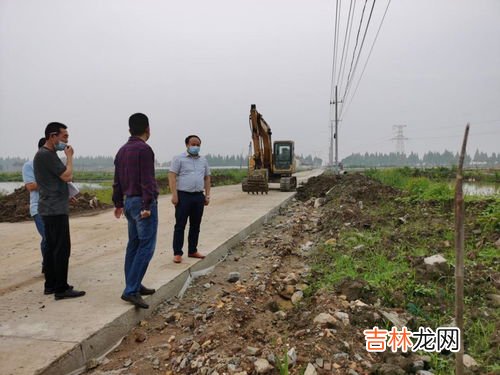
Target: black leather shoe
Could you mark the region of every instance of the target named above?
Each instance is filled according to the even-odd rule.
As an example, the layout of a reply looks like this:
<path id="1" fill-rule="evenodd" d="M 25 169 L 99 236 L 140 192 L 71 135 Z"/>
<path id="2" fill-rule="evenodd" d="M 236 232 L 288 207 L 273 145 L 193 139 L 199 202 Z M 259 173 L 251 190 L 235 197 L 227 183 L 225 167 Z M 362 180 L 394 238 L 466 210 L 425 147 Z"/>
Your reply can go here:
<path id="1" fill-rule="evenodd" d="M 149 306 L 142 298 L 139 294 L 135 294 L 137 295 L 122 295 L 121 298 L 123 300 L 129 302 L 133 304 L 137 307 L 144 308 L 142 309 L 147 309 L 150 307 Z"/>
<path id="2" fill-rule="evenodd" d="M 44 290 L 44 294 L 47 295 L 54 294 L 55 292 L 55 288 L 45 288 Z M 68 285 L 68 290 L 73 290 L 73 286 L 72 285 Z"/>
<path id="3" fill-rule="evenodd" d="M 151 288 L 147 288 L 141 285 L 140 290 L 140 295 L 150 295 L 154 294 L 156 290 Z"/>
<path id="4" fill-rule="evenodd" d="M 69 298 L 75 298 L 84 296 L 86 294 L 85 291 L 80 291 L 72 289 L 68 289 L 64 292 L 60 293 L 55 293 L 55 300 L 57 300 Z"/>

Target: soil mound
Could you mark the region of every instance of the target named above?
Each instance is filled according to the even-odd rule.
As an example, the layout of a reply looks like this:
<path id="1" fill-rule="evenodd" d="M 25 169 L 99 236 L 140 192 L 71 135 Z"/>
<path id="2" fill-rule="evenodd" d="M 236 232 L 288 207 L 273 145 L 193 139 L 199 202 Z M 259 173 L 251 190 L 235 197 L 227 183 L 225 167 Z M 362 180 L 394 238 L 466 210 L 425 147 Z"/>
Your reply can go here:
<path id="1" fill-rule="evenodd" d="M 17 189 L 12 193 L 6 196 L 0 197 L 0 222 L 19 222 L 29 220 L 31 219 L 29 205 L 29 193 L 24 186 Z M 70 215 L 85 213 L 109 208 L 112 206 L 110 205 L 99 202 L 96 197 L 84 192 L 83 194 L 79 194 L 75 202 L 70 202 Z"/>
<path id="2" fill-rule="evenodd" d="M 383 184 L 364 175 L 355 173 L 357 174 L 335 175 L 323 174 L 319 176 L 311 178 L 305 185 L 301 186 L 297 189 L 297 200 L 305 201 L 313 197 L 318 198 L 328 196 L 334 196 L 341 202 L 368 201 L 372 202 L 381 199 L 391 199 L 401 195 L 399 190 Z"/>

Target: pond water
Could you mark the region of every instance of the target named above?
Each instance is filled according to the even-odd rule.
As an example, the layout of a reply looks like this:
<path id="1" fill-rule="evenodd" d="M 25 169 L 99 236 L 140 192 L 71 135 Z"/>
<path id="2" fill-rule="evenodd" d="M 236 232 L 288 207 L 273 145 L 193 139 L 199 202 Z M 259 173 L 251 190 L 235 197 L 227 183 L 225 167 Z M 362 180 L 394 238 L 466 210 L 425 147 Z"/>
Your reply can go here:
<path id="1" fill-rule="evenodd" d="M 463 190 L 465 195 L 474 195 L 485 196 L 500 195 L 500 185 L 492 183 L 468 182 L 463 182 Z M 452 184 L 453 189 L 455 184 Z"/>

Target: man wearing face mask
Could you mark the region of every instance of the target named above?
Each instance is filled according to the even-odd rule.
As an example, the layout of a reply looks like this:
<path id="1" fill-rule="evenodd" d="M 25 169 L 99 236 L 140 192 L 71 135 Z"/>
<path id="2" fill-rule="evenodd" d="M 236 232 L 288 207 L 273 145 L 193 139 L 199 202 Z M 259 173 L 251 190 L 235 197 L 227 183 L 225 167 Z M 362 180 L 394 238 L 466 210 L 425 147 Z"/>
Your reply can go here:
<path id="1" fill-rule="evenodd" d="M 67 127 L 63 123 L 53 122 L 47 125 L 45 131 L 45 143 L 36 154 L 33 162 L 35 177 L 39 190 L 38 212 L 43 220 L 47 245 L 46 252 L 44 257 L 45 281 L 44 294 L 54 294 L 56 300 L 80 297 L 86 292 L 76 290 L 68 284 L 68 268 L 71 247 L 69 221 L 69 195 L 68 184 L 73 178 L 73 159 L 74 149 L 66 143 L 69 137 Z M 57 151 L 64 151 L 66 158 L 66 166 L 57 155 Z"/>
<path id="2" fill-rule="evenodd" d="M 121 147 L 115 158 L 115 172 L 113 188 L 113 200 L 115 207 L 114 216 L 119 219 L 124 213 L 128 222 L 128 243 L 126 248 L 125 265 L 125 288 L 121 297 L 125 301 L 129 302 L 140 308 L 150 308 L 141 296 L 155 294 L 155 289 L 149 289 L 142 285 L 142 281 L 154 252 L 156 244 L 158 217 L 157 198 L 159 193 L 154 170 L 155 157 L 152 148 L 146 143 L 150 136 L 149 120 L 145 114 L 137 113 L 129 117 L 129 131 L 131 136 L 126 144 Z"/>
<path id="3" fill-rule="evenodd" d="M 174 257 L 173 261 L 176 263 L 181 263 L 183 254 L 184 232 L 187 221 L 189 218 L 188 249 L 188 257 L 203 259 L 205 256 L 199 252 L 197 248 L 201 223 L 204 207 L 210 203 L 210 189 L 211 185 L 210 174 L 210 169 L 207 161 L 205 157 L 199 155 L 201 143 L 200 138 L 196 135 L 190 135 L 185 140 L 186 150 L 187 151 L 175 157 L 172 161 L 168 176 L 170 189 L 172 193 L 171 200 L 175 207 L 175 213 L 176 223 L 174 228 L 173 245 Z"/>

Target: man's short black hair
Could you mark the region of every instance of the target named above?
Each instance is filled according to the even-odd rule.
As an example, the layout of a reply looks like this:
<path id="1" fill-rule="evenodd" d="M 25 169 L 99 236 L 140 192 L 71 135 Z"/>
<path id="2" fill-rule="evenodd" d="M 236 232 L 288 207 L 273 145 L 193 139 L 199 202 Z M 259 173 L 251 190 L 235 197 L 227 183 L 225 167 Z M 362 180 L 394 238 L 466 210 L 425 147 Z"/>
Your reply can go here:
<path id="1" fill-rule="evenodd" d="M 46 140 L 46 139 L 47 138 L 43 137 L 39 139 L 38 144 L 38 149 L 40 149 L 45 144 Z"/>
<path id="2" fill-rule="evenodd" d="M 49 139 L 51 135 L 56 135 L 60 133 L 61 129 L 67 129 L 67 126 L 61 123 L 57 122 L 52 122 L 48 124 L 45 129 L 45 139 Z"/>
<path id="3" fill-rule="evenodd" d="M 135 113 L 129 117 L 129 128 L 131 135 L 135 136 L 139 136 L 145 133 L 146 131 L 149 127 L 149 122 L 148 118 L 145 114 L 139 113 Z"/>
<path id="4" fill-rule="evenodd" d="M 198 139 L 200 142 L 201 144 L 201 138 L 199 136 L 195 135 L 190 135 L 186 137 L 185 140 L 185 144 L 188 145 L 191 138 L 193 138 L 193 137 Z"/>

